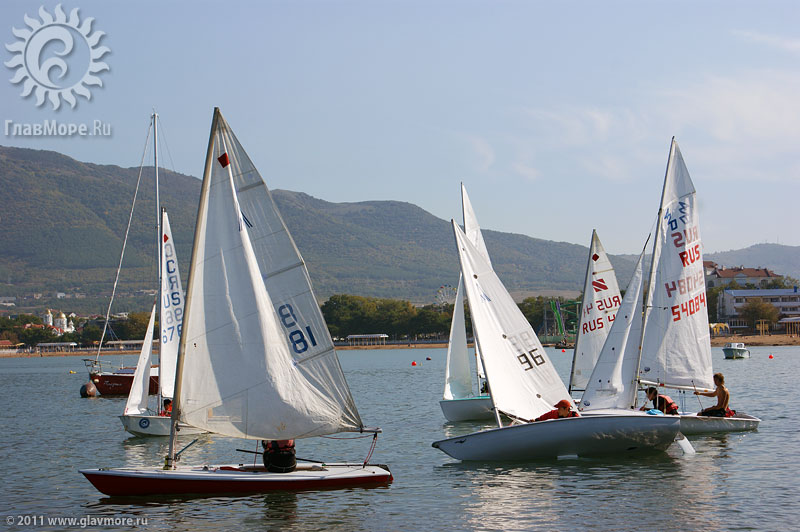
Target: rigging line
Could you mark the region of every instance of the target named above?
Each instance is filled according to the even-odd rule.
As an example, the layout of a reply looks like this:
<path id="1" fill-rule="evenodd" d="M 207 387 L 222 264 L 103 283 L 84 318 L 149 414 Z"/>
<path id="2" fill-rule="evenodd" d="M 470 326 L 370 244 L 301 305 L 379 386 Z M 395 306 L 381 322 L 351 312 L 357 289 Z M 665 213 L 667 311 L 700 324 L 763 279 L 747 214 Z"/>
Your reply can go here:
<path id="1" fill-rule="evenodd" d="M 170 161 L 170 168 L 173 173 L 177 174 L 174 163 L 166 138 L 166 131 L 163 122 L 163 117 L 159 116 L 159 123 L 161 127 L 162 132 L 161 141 L 159 144 L 163 144 L 163 145 L 166 150 L 168 157 Z"/>
<path id="2" fill-rule="evenodd" d="M 141 160 L 133 199 L 129 215 L 128 222 L 122 247 L 118 267 L 116 273 L 111 296 L 107 310 L 104 326 L 98 346 L 98 350 L 95 361 L 99 359 L 107 329 L 111 310 L 118 284 L 125 251 L 132 223 L 134 211 L 142 176 L 144 161 L 148 152 L 149 137 L 153 127 L 151 122 L 148 128 Z"/>

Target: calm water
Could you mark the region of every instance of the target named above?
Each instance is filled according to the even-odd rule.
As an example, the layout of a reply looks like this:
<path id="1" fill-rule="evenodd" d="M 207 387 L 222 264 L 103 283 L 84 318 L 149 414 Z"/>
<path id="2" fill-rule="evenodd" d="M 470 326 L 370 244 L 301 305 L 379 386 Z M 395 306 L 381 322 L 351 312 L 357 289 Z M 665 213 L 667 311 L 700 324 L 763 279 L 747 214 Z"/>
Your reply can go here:
<path id="1" fill-rule="evenodd" d="M 724 360 L 721 349 L 714 349 L 714 370 L 723 372 L 733 397 L 732 407 L 763 418 L 759 432 L 692 439 L 698 454 L 685 457 L 674 445 L 667 454 L 626 460 L 566 460 L 532 464 L 460 464 L 429 445 L 433 440 L 481 428 L 473 424 L 445 424 L 440 408 L 445 350 L 427 349 L 339 352 L 343 366 L 365 424 L 384 428 L 372 461 L 390 465 L 396 481 L 384 488 L 270 494 L 236 498 L 122 500 L 103 497 L 77 471 L 81 468 L 160 463 L 166 451 L 166 439 L 139 439 L 125 434 L 117 417 L 125 406 L 122 398 L 80 399 L 78 392 L 87 375 L 79 357 L 0 360 L 0 457 L 4 473 L 0 499 L 3 523 L 8 516 L 148 518 L 142 529 L 197 530 L 252 529 L 283 530 L 625 530 L 793 530 L 800 521 L 800 490 L 797 482 L 799 445 L 796 376 L 800 370 L 800 348 L 752 348 L 751 360 Z M 253 442 L 208 436 L 184 456 L 184 463 L 243 462 L 253 458 L 234 451 L 238 447 L 254 448 Z M 369 439 L 346 441 L 319 439 L 298 442 L 298 457 L 361 460 L 369 449 Z M 563 376 L 568 370 L 570 353 L 548 350 Z M 13 525 L 5 530 L 48 529 L 47 525 L 23 527 Z M 132 530 L 132 526 L 102 526 L 100 530 Z M 700 409 L 695 396 L 689 396 L 686 406 Z"/>

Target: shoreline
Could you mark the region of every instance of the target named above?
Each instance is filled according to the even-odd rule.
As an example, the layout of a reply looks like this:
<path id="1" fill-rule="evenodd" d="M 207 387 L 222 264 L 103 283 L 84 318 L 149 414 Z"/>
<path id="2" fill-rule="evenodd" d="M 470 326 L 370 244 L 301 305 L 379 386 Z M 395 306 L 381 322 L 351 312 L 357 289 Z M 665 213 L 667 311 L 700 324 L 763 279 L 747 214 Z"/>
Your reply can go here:
<path id="1" fill-rule="evenodd" d="M 763 347 L 800 346 L 800 336 L 778 335 L 752 335 L 748 336 L 711 337 L 711 347 L 722 347 L 729 342 L 739 342 L 744 343 L 746 347 Z M 447 348 L 447 342 L 438 342 L 436 343 L 415 343 L 368 345 L 336 345 L 335 349 L 341 351 L 382 349 L 380 350 L 402 349 Z M 95 350 L 87 350 L 85 351 L 55 352 L 27 353 L 28 352 L 0 353 L 0 358 L 40 358 L 49 357 L 80 356 L 84 358 L 93 358 L 97 355 Z M 138 355 L 139 351 L 129 351 L 102 352 L 100 356 Z M 468 346 L 474 346 L 471 342 Z"/>

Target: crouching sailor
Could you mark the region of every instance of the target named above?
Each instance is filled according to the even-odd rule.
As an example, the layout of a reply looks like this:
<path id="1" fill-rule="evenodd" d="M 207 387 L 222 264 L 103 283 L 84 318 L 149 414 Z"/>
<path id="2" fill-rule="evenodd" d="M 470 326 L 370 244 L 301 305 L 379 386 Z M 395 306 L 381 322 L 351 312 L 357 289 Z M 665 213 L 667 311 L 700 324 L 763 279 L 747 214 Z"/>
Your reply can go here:
<path id="1" fill-rule="evenodd" d="M 556 408 L 534 419 L 535 422 L 553 419 L 573 417 L 578 417 L 578 413 L 572 410 L 572 403 L 565 399 L 561 399 L 555 406 Z"/>
<path id="2" fill-rule="evenodd" d="M 665 414 L 672 415 L 677 415 L 679 412 L 679 406 L 668 396 L 663 394 L 659 394 L 657 388 L 653 387 L 649 387 L 646 393 L 647 399 L 653 403 L 653 408 L 659 410 Z M 639 410 L 648 410 L 644 404 Z"/>
<path id="3" fill-rule="evenodd" d="M 262 440 L 264 465 L 267 471 L 275 473 L 288 473 L 294 471 L 296 467 L 295 445 L 294 440 L 272 440 L 270 441 Z"/>

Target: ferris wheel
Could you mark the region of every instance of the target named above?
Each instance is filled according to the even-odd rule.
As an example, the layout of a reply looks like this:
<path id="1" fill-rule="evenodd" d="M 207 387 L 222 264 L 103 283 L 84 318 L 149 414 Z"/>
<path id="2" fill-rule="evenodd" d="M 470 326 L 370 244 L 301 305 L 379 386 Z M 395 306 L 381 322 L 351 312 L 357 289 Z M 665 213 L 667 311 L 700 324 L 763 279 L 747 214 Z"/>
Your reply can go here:
<path id="1" fill-rule="evenodd" d="M 455 302 L 457 290 L 455 286 L 449 285 L 442 285 L 438 290 L 436 294 L 436 301 L 439 305 L 452 304 Z"/>

